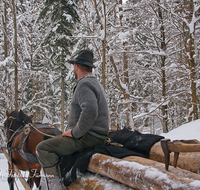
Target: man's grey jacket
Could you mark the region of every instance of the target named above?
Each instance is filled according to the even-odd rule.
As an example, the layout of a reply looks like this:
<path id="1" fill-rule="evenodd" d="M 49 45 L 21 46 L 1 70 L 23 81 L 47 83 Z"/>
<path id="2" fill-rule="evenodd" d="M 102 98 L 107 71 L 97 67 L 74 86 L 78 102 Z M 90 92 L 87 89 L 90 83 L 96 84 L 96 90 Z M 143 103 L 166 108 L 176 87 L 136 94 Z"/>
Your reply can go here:
<path id="1" fill-rule="evenodd" d="M 72 129 L 71 135 L 75 138 L 79 138 L 86 134 L 87 132 L 92 135 L 97 137 L 103 139 L 107 136 L 109 128 L 109 118 L 108 109 L 105 92 L 102 86 L 96 78 L 92 75 L 85 75 L 77 81 L 77 84 L 75 88 L 72 100 L 70 113 L 68 119 L 68 129 Z"/>

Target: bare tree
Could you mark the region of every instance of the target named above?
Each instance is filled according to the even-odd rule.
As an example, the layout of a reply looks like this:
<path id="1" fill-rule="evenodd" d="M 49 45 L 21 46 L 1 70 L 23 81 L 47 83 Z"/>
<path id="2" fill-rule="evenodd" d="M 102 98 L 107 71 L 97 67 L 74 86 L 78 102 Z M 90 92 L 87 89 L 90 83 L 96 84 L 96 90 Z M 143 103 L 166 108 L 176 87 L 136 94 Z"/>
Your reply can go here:
<path id="1" fill-rule="evenodd" d="M 13 27 L 14 33 L 14 60 L 15 64 L 14 69 L 15 90 L 15 102 L 14 100 L 15 109 L 18 110 L 18 53 L 17 38 L 17 24 L 16 15 L 15 0 L 12 0 L 12 4 L 13 20 L 13 25 L 14 29 Z"/>

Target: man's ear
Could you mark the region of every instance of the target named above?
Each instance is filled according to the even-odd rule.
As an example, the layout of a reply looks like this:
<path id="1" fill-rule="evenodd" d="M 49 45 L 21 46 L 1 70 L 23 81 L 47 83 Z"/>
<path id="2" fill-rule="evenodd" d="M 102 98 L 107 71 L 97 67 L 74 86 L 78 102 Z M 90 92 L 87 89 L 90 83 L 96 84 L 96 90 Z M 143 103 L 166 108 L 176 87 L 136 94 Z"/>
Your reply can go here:
<path id="1" fill-rule="evenodd" d="M 78 64 L 74 64 L 75 66 L 75 71 L 78 71 L 79 69 Z"/>

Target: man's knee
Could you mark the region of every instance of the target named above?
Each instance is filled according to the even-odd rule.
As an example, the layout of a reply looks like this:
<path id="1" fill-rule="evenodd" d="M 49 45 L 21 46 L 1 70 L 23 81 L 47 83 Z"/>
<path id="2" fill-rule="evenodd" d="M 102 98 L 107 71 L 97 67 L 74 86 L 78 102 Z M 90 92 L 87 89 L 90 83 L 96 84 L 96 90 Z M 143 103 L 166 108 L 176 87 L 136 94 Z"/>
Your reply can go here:
<path id="1" fill-rule="evenodd" d="M 36 147 L 36 154 L 39 155 L 42 149 L 43 145 L 43 141 L 39 143 Z"/>

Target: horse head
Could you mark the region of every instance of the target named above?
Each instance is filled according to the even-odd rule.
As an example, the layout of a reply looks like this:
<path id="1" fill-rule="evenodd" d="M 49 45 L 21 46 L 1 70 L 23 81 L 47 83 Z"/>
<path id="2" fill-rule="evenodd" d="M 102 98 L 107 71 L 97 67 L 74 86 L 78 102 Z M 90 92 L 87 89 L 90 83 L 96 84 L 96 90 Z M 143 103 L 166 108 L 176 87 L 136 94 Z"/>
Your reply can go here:
<path id="1" fill-rule="evenodd" d="M 21 109 L 19 112 L 16 110 L 9 113 L 7 110 L 6 114 L 7 118 L 5 122 L 4 123 L 4 131 L 6 135 L 7 139 L 8 140 L 9 140 L 11 136 L 15 133 L 15 131 L 21 128 L 27 124 L 30 123 L 32 123 L 32 119 L 33 115 L 27 116 L 29 115 L 26 115 Z"/>

